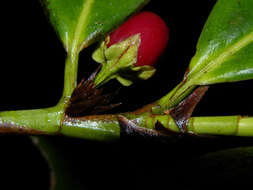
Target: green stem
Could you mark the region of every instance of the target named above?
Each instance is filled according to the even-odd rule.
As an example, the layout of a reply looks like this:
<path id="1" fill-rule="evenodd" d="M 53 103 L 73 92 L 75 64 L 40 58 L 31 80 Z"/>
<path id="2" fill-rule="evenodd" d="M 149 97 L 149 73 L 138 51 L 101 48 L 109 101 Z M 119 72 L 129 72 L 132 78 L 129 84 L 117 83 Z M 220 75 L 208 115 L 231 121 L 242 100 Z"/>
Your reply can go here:
<path id="1" fill-rule="evenodd" d="M 78 118 L 67 118 L 63 123 L 62 129 L 61 133 L 65 135 L 75 137 L 88 139 L 105 140 L 111 140 L 119 138 L 120 132 L 119 126 L 116 115 L 103 115 L 99 116 L 90 116 Z M 188 133 L 192 134 L 201 135 L 220 135 L 243 136 L 253 136 L 253 117 L 229 116 L 217 116 L 215 117 L 193 117 L 189 120 L 187 128 L 188 128 Z M 179 133 L 180 132 L 176 124 L 172 118 L 168 115 L 150 115 L 149 113 L 145 113 L 138 115 L 128 113 L 124 115 L 129 119 L 133 121 L 140 127 L 151 129 L 154 129 L 156 122 L 159 121 L 166 128 L 171 131 Z"/>
<path id="2" fill-rule="evenodd" d="M 41 109 L 27 110 L 13 111 L 9 111 L 1 112 L 0 115 L 0 133 L 14 133 L 35 134 L 45 134 L 49 135 L 56 134 L 60 131 L 60 123 L 63 113 L 63 107 L 59 105 L 51 108 Z"/>
<path id="3" fill-rule="evenodd" d="M 152 111 L 155 114 L 161 114 L 165 111 L 177 105 L 196 88 L 196 86 L 195 85 L 191 85 L 186 82 L 186 84 L 184 81 L 180 83 L 172 90 L 166 95 L 156 102 L 157 103 L 153 106 Z"/>
<path id="4" fill-rule="evenodd" d="M 191 118 L 189 122 L 188 127 L 189 132 L 191 132 L 195 134 L 206 135 L 222 135 L 243 136 L 253 136 L 253 117 L 230 116 L 220 117 L 222 116 L 218 117 L 195 117 Z"/>
<path id="5" fill-rule="evenodd" d="M 86 139 L 104 141 L 110 141 L 116 139 L 118 139 L 120 135 L 120 131 L 119 126 L 116 115 L 101 115 L 96 116 L 91 116 L 75 118 L 65 118 L 62 125 L 61 134 L 68 136 Z"/>
<path id="6" fill-rule="evenodd" d="M 61 123 L 63 112 L 63 107 L 57 106 L 52 108 L 32 110 L 16 111 L 0 112 L 0 133 L 8 133 L 41 134 L 53 135 L 62 134 L 68 136 L 86 139 L 105 141 L 117 139 L 120 137 L 120 131 L 119 124 L 117 120 L 117 115 L 101 115 L 70 118 L 65 116 Z M 220 117 L 216 116 L 217 117 L 193 117 L 189 120 L 187 128 L 188 128 L 188 133 L 200 135 L 222 135 L 245 136 L 253 136 L 253 117 L 227 116 Z M 149 111 L 140 113 L 135 112 L 122 114 L 130 120 L 135 122 L 138 126 L 150 129 L 154 129 L 156 122 L 159 121 L 163 126 L 171 131 L 178 132 L 179 134 L 179 130 L 173 119 L 168 115 L 152 115 Z"/>
<path id="7" fill-rule="evenodd" d="M 62 101 L 67 102 L 71 95 L 77 84 L 77 79 L 78 67 L 78 63 L 79 53 L 78 53 L 74 52 L 76 53 L 71 53 L 67 55 L 65 66 L 64 84 L 64 88 L 63 92 Z"/>

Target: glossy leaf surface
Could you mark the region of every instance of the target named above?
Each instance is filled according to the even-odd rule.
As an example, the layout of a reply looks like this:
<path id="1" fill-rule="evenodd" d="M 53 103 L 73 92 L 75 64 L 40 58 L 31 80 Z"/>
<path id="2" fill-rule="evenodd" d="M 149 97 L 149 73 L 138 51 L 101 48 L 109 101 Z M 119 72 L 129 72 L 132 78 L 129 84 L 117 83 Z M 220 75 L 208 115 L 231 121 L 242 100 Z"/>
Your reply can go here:
<path id="1" fill-rule="evenodd" d="M 67 51 L 78 51 L 92 43 L 96 39 L 107 33 L 122 22 L 129 16 L 147 2 L 147 0 L 41 0 L 45 8 L 48 13 L 50 21 L 64 45 Z"/>
<path id="2" fill-rule="evenodd" d="M 198 42 L 196 53 L 191 61 L 187 81 L 192 85 L 201 85 L 225 82 L 230 82 L 251 79 L 253 78 L 253 4 L 253 0 L 218 0 L 207 21 Z"/>
<path id="3" fill-rule="evenodd" d="M 225 82 L 232 82 L 253 79 L 253 4 L 253 0 L 218 0 L 208 18 L 200 36 L 196 49 L 196 52 L 190 63 L 189 67 L 183 81 L 164 97 L 160 99 L 158 103 L 159 105 L 152 108 L 154 113 L 163 113 L 163 111 L 171 108 L 180 103 L 186 96 L 190 94 L 197 85 L 207 85 Z"/>

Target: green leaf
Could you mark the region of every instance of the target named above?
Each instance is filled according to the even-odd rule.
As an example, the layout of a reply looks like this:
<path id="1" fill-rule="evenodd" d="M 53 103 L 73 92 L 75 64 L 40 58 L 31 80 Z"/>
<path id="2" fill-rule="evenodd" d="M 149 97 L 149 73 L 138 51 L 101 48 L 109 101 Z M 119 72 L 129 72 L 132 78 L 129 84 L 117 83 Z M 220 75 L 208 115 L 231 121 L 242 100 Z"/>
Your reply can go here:
<path id="1" fill-rule="evenodd" d="M 224 82 L 231 82 L 245 80 L 253 78 L 253 4 L 253 0 L 219 0 L 213 9 L 205 25 L 197 45 L 197 51 L 190 64 L 187 80 L 190 85 L 203 85 Z"/>
<path id="2" fill-rule="evenodd" d="M 169 93 L 158 101 L 158 105 L 153 107 L 152 109 L 154 113 L 161 113 L 165 110 L 172 108 L 179 104 L 186 96 L 190 94 L 197 85 L 207 85 L 224 82 L 232 82 L 253 79 L 253 4 L 253 0 L 218 0 L 207 20 L 200 37 L 197 45 L 196 52 L 190 63 L 189 67 L 183 81 Z"/>
<path id="3" fill-rule="evenodd" d="M 81 51 L 82 48 L 86 47 L 96 40 L 110 31 L 122 22 L 135 11 L 149 1 L 147 0 L 42 0 L 43 5 L 48 13 L 50 21 L 51 22 L 59 37 L 63 43 L 67 52 L 72 51 L 72 52 Z"/>

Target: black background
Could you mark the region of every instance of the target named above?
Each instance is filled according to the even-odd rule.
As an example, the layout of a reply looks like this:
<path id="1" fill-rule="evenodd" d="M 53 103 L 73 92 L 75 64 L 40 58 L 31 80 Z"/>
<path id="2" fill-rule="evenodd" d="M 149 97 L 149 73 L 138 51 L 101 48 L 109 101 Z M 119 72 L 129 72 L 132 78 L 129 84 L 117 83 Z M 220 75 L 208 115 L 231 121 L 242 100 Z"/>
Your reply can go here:
<path id="1" fill-rule="evenodd" d="M 217 142 L 206 143 L 200 142 L 161 145 L 125 139 L 118 142 L 108 143 L 103 143 L 60 137 L 50 139 L 61 147 L 73 160 L 74 171 L 82 177 L 82 181 L 88 189 L 99 189 L 103 188 L 118 189 L 145 189 L 151 187 L 155 189 L 168 189 L 175 185 L 180 189 L 190 189 L 198 187 L 216 187 L 246 184 L 250 174 L 246 172 L 230 177 L 223 175 L 219 176 L 215 168 L 208 169 L 195 166 L 187 167 L 191 164 L 198 164 L 186 161 L 194 155 L 226 147 L 231 147 L 252 144 L 250 139 L 228 139 Z M 53 29 L 48 22 L 38 1 L 34 0 L 24 1 L 4 1 L 1 6 L 5 11 L 1 13 L 1 60 L 0 83 L 1 88 L 0 99 L 0 110 L 26 109 L 47 107 L 55 105 L 61 96 L 63 85 L 64 64 L 65 52 Z M 143 9 L 152 11 L 160 15 L 170 27 L 170 38 L 168 46 L 157 66 L 157 72 L 153 78 L 147 81 L 138 83 L 128 88 L 122 88 L 116 99 L 124 103 L 119 111 L 129 111 L 151 102 L 163 96 L 181 80 L 191 58 L 194 54 L 197 41 L 205 21 L 215 2 L 214 0 L 196 1 L 183 0 L 171 1 L 153 0 Z M 48 189 L 49 182 L 48 169 L 46 162 L 27 136 L 9 135 L 0 135 L 0 171 L 1 175 L 0 182 L 0 189 L 13 189 L 17 187 L 29 189 Z M 221 115 L 252 115 L 252 81 L 245 81 L 236 83 L 215 85 L 211 87 L 196 109 L 194 115 L 202 116 Z M 90 57 L 95 46 L 93 45 L 80 54 L 79 79 L 86 77 L 98 66 Z M 222 166 L 216 166 L 222 172 Z M 116 83 L 111 84 L 117 87 Z"/>

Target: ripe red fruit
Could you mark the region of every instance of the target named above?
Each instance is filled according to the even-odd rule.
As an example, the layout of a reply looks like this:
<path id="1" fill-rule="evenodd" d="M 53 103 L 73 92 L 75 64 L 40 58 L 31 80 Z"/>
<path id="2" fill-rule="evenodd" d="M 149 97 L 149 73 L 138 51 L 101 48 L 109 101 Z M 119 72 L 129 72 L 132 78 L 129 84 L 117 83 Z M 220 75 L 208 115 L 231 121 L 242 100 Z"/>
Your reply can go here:
<path id="1" fill-rule="evenodd" d="M 107 48 L 114 44 L 122 41 L 135 34 L 140 34 L 140 38 L 141 40 L 140 45 L 138 51 L 137 63 L 135 63 L 135 66 L 142 66 L 146 65 L 151 66 L 155 64 L 165 48 L 167 44 L 169 36 L 169 31 L 167 26 L 163 20 L 157 15 L 151 12 L 142 12 L 135 15 L 128 20 L 114 31 L 110 35 L 110 41 L 107 45 Z"/>
<path id="2" fill-rule="evenodd" d="M 169 33 L 168 29 L 164 21 L 157 15 L 151 12 L 142 12 L 133 16 L 114 31 L 102 41 L 97 49 L 93 52 L 92 56 L 94 60 L 103 66 L 95 78 L 94 82 L 97 87 L 102 85 L 108 81 L 115 78 L 124 86 L 128 86 L 132 84 L 136 78 L 146 80 L 152 76 L 155 72 L 154 64 L 155 64 L 167 45 Z"/>

